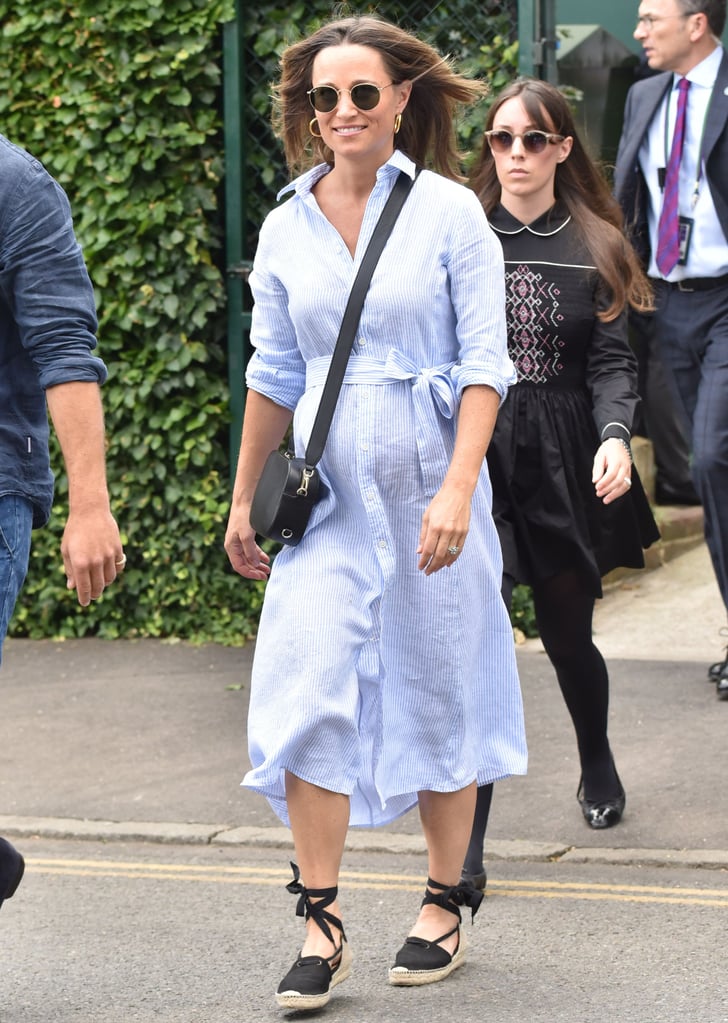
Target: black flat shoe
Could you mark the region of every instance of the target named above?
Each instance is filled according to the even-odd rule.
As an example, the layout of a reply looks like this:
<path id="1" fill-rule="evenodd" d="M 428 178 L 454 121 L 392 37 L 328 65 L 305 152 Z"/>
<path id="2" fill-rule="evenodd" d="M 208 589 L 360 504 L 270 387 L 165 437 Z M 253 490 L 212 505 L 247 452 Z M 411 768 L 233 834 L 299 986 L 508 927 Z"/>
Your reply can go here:
<path id="1" fill-rule="evenodd" d="M 583 777 L 580 781 L 577 796 L 584 817 L 587 823 L 592 829 L 599 830 L 612 827 L 619 823 L 623 815 L 626 802 L 626 794 L 618 776 L 619 791 L 617 795 L 605 800 L 594 801 L 585 799 L 583 789 Z"/>
<path id="2" fill-rule="evenodd" d="M 421 986 L 442 980 L 463 964 L 467 945 L 462 931 L 460 906 L 465 905 L 471 907 L 471 920 L 475 915 L 484 896 L 471 885 L 460 884 L 450 888 L 428 878 L 427 887 L 437 889 L 437 893 L 427 890 L 421 905 L 436 904 L 456 916 L 458 922 L 452 929 L 433 941 L 429 941 L 415 936 L 408 937 L 396 956 L 395 965 L 389 970 L 389 983 L 395 986 Z M 446 940 L 458 932 L 458 945 L 452 954 L 440 947 L 440 943 Z"/>
<path id="3" fill-rule="evenodd" d="M 482 871 L 475 873 L 470 873 L 464 870 L 461 872 L 460 885 L 471 886 L 480 891 L 484 891 L 487 884 L 487 872 L 483 869 Z"/>
<path id="4" fill-rule="evenodd" d="M 337 928 L 342 936 L 340 942 L 330 957 L 312 956 L 298 956 L 292 968 L 280 983 L 276 992 L 276 1002 L 282 1007 L 291 1009 L 310 1010 L 321 1008 L 329 1002 L 331 990 L 350 976 L 352 957 L 341 921 L 325 908 L 334 902 L 338 893 L 338 887 L 323 889 L 307 889 L 299 882 L 300 875 L 297 865 L 291 863 L 295 879 L 286 886 L 288 891 L 300 896 L 295 914 L 313 920 L 331 942 L 335 943 L 329 924 Z"/>
<path id="5" fill-rule="evenodd" d="M 21 854 L 4 838 L 0 838 L 0 908 L 4 900 L 12 897 L 20 884 L 24 873 L 25 863 Z"/>
<path id="6" fill-rule="evenodd" d="M 708 681 L 717 683 L 723 674 L 728 672 L 728 647 L 727 645 L 723 660 L 714 663 L 709 666 L 707 674 Z M 728 636 L 728 629 L 724 627 L 719 630 L 722 637 Z"/>
<path id="7" fill-rule="evenodd" d="M 726 657 L 722 661 L 713 663 L 709 667 L 707 677 L 709 682 L 718 682 L 724 672 L 728 671 L 728 650 Z"/>
<path id="8" fill-rule="evenodd" d="M 728 700 L 728 674 L 724 674 L 717 679 L 716 686 L 717 697 L 722 700 Z"/>

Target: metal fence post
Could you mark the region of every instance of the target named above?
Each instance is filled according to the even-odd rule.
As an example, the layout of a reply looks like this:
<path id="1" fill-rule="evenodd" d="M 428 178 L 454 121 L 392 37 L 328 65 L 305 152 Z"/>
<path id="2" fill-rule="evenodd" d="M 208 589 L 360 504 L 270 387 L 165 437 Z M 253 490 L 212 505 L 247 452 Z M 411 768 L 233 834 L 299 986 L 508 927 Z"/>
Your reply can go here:
<path id="1" fill-rule="evenodd" d="M 535 64 L 536 16 L 535 5 L 539 4 L 539 0 L 518 0 L 518 58 L 519 62 L 518 69 L 520 76 L 533 77 Z"/>
<path id="2" fill-rule="evenodd" d="M 236 18 L 223 26 L 223 54 L 224 66 L 223 87 L 225 166 L 225 214 L 228 364 L 228 376 L 230 399 L 230 476 L 234 477 L 240 443 L 245 395 L 245 337 L 250 325 L 250 313 L 244 313 L 243 293 L 249 265 L 244 259 L 245 254 L 244 226 L 246 222 L 244 187 L 244 102 L 245 92 L 244 45 L 242 29 L 242 0 L 236 0 Z"/>
<path id="3" fill-rule="evenodd" d="M 556 0 L 518 0 L 519 75 L 523 76 L 536 77 L 555 84 L 557 80 L 556 63 Z"/>
<path id="4" fill-rule="evenodd" d="M 556 57 L 557 43 L 556 30 L 556 0 L 542 0 L 542 16 L 541 27 L 543 46 L 543 64 L 541 78 L 556 86 L 558 79 Z"/>

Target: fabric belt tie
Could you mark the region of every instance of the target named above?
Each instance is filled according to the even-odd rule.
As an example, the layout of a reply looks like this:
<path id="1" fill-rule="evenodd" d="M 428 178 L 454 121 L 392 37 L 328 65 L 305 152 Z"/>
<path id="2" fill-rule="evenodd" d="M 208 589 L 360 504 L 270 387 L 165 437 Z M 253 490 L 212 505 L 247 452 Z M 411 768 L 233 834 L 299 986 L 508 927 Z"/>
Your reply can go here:
<path id="1" fill-rule="evenodd" d="M 387 385 L 409 380 L 413 383 L 411 388 L 417 429 L 416 440 L 421 471 L 427 496 L 432 497 L 439 490 L 449 463 L 450 454 L 445 445 L 438 422 L 438 416 L 448 420 L 454 420 L 457 407 L 457 395 L 451 374 L 454 362 L 426 368 L 420 367 L 397 349 L 391 349 L 386 362 L 352 354 L 347 365 L 343 384 L 362 384 Z M 307 363 L 306 376 L 306 388 L 324 385 L 330 361 L 327 356 Z"/>

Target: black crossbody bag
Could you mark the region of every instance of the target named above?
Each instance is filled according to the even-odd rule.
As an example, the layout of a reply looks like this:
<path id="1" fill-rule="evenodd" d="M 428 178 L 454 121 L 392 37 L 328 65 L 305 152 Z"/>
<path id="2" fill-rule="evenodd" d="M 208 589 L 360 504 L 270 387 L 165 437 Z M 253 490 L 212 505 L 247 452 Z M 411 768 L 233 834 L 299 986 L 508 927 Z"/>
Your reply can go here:
<path id="1" fill-rule="evenodd" d="M 292 448 L 292 437 L 287 451 L 276 449 L 269 454 L 256 487 L 250 511 L 250 523 L 257 534 L 290 546 L 298 545 L 303 536 L 314 506 L 323 495 L 324 489 L 316 466 L 322 456 L 358 325 L 365 297 L 375 268 L 396 220 L 414 182 L 406 173 L 400 172 L 370 240 L 350 293 L 305 455 L 297 458 Z"/>

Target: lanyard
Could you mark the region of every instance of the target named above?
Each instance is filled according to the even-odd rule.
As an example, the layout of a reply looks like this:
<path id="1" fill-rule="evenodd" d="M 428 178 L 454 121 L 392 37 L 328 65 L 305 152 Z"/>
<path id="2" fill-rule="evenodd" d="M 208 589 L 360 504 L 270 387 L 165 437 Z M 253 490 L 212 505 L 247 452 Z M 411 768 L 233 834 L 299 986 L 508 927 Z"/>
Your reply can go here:
<path id="1" fill-rule="evenodd" d="M 702 161 L 703 144 L 710 102 L 706 106 L 700 135 L 700 139 L 698 151 L 696 175 L 691 197 L 691 211 L 695 208 L 699 195 L 702 172 Z M 670 121 L 670 116 L 669 114 L 672 94 L 676 88 L 674 82 L 667 95 L 664 125 L 664 139 L 665 167 L 667 167 L 669 157 L 668 136 Z"/>

